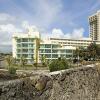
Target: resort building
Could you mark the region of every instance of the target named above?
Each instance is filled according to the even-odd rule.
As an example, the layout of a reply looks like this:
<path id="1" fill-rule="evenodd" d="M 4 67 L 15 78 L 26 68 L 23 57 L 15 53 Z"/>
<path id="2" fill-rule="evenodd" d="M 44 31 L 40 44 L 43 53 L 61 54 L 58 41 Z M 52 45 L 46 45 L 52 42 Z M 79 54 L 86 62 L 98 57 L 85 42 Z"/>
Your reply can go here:
<path id="1" fill-rule="evenodd" d="M 35 30 L 31 27 L 30 27 L 28 32 L 26 33 L 18 33 L 13 35 L 13 57 L 19 60 L 20 60 L 22 56 L 23 57 L 27 60 L 28 63 L 32 63 L 36 62 L 37 59 L 38 61 L 38 63 L 42 61 L 43 57 L 46 57 L 44 58 L 48 60 L 57 59 L 59 57 L 65 57 L 67 59 L 72 59 L 73 57 L 73 53 L 76 49 L 77 48 L 81 47 L 85 48 L 91 44 L 91 43 L 95 42 L 96 44 L 100 44 L 100 17 L 99 19 L 100 15 L 100 12 L 98 11 L 97 13 L 89 17 L 90 31 L 90 36 L 89 38 L 77 39 L 71 39 L 57 38 L 53 38 L 45 39 L 45 40 L 41 38 L 40 33 L 36 30 Z"/>
<path id="2" fill-rule="evenodd" d="M 100 41 L 100 11 L 97 11 L 96 13 L 90 16 L 89 17 L 89 29 L 90 37 L 93 41 L 94 40 Z"/>
<path id="3" fill-rule="evenodd" d="M 73 52 L 76 48 L 77 47 L 69 46 L 65 46 L 61 44 L 57 43 L 54 43 L 50 40 L 41 40 L 39 32 L 36 32 L 35 30 L 35 32 L 31 30 L 30 31 L 29 29 L 28 34 L 15 34 L 13 37 L 13 57 L 20 60 L 22 56 L 23 58 L 24 56 L 25 60 L 26 58 L 28 63 L 32 63 L 35 62 L 36 58 L 36 50 L 38 49 L 36 49 L 38 45 L 37 46 L 36 40 L 39 39 L 40 41 L 39 45 L 38 58 L 38 62 L 41 62 L 42 58 L 43 57 L 44 57 L 49 60 L 56 59 L 59 57 L 64 57 L 68 59 L 73 57 Z"/>

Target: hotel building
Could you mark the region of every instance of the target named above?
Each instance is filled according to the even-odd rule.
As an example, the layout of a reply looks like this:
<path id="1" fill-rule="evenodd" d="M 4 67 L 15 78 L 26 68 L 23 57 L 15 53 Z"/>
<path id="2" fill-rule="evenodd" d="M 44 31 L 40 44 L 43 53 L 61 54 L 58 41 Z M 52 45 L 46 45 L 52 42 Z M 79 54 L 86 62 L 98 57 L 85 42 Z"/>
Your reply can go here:
<path id="1" fill-rule="evenodd" d="M 90 31 L 90 36 L 89 38 L 79 39 L 71 39 L 57 38 L 53 38 L 45 39 L 45 40 L 41 38 L 40 34 L 36 29 L 35 31 L 31 28 L 29 28 L 29 30 L 26 34 L 24 33 L 18 33 L 13 35 L 13 57 L 19 60 L 20 60 L 22 56 L 23 57 L 27 60 L 28 63 L 34 63 L 36 59 L 36 50 L 38 49 L 36 49 L 38 45 L 37 45 L 36 41 L 37 37 L 40 41 L 38 53 L 38 62 L 41 62 L 42 57 L 45 56 L 45 58 L 49 60 L 56 59 L 59 57 L 65 57 L 66 59 L 73 58 L 73 51 L 77 49 L 76 48 L 82 47 L 86 48 L 90 44 L 94 42 L 97 44 L 100 44 L 100 20 L 99 16 L 100 16 L 99 14 L 100 12 L 97 12 L 97 13 L 89 17 Z"/>
<path id="2" fill-rule="evenodd" d="M 64 57 L 68 59 L 68 58 L 72 58 L 73 54 L 73 52 L 76 48 L 77 47 L 69 46 L 65 46 L 61 44 L 57 43 L 52 42 L 54 41 L 48 40 L 41 40 L 39 32 L 35 32 L 37 31 L 33 32 L 31 29 L 31 31 L 29 30 L 28 34 L 23 34 L 17 35 L 19 34 L 13 35 L 13 57 L 20 60 L 22 56 L 23 58 L 24 56 L 25 60 L 26 58 L 28 63 L 32 63 L 33 61 L 35 62 L 36 55 L 36 51 L 35 51 L 37 46 L 36 43 L 36 38 L 39 38 L 40 40 L 40 47 L 38 53 L 38 62 L 41 62 L 42 57 L 45 56 L 45 58 L 49 60 L 56 59 L 59 57 Z"/>
<path id="3" fill-rule="evenodd" d="M 89 17 L 89 29 L 90 37 L 93 41 L 94 40 L 100 41 L 100 11 L 97 11 L 96 13 L 90 16 Z"/>

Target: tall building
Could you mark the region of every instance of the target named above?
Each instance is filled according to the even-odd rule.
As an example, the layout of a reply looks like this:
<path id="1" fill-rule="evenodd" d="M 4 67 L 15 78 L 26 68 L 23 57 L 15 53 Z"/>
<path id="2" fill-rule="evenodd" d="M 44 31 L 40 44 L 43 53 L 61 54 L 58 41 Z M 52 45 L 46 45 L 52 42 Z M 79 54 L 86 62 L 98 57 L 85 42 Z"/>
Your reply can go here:
<path id="1" fill-rule="evenodd" d="M 89 31 L 90 35 L 89 33 L 91 39 L 94 40 L 100 41 L 100 11 L 97 11 L 96 13 L 90 16 L 89 17 Z"/>

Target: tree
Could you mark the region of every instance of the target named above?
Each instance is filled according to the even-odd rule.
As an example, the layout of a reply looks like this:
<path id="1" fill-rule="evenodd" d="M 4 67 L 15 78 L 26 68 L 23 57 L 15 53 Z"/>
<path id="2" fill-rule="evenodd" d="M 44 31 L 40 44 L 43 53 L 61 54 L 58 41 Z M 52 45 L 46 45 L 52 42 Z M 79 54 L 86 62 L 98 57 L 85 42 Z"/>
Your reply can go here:
<path id="1" fill-rule="evenodd" d="M 45 55 L 42 55 L 41 58 L 42 65 L 46 65 L 46 59 Z"/>
<path id="2" fill-rule="evenodd" d="M 4 59 L 7 61 L 8 67 L 8 72 L 11 74 L 16 74 L 16 68 L 14 66 L 15 62 L 16 64 L 16 59 L 9 55 L 6 55 L 8 56 Z"/>
<path id="3" fill-rule="evenodd" d="M 11 67 L 13 64 L 13 57 L 9 55 L 7 55 L 5 59 L 8 65 L 8 67 Z"/>
<path id="4" fill-rule="evenodd" d="M 63 58 L 57 58 L 59 59 L 52 60 L 50 64 L 49 63 L 49 68 L 51 72 L 54 71 L 55 71 L 61 70 L 68 69 L 70 66 L 67 60 Z"/>
<path id="5" fill-rule="evenodd" d="M 21 57 L 20 60 L 20 66 L 24 68 L 25 68 L 25 63 L 26 65 L 27 61 L 24 57 Z"/>
<path id="6" fill-rule="evenodd" d="M 97 47 L 96 43 L 91 43 L 87 48 L 89 55 L 89 59 L 91 60 L 93 60 L 91 59 L 96 60 L 97 56 L 98 56 L 97 52 L 98 46 Z"/>
<path id="7" fill-rule="evenodd" d="M 37 69 L 38 59 L 40 58 L 38 57 L 39 53 L 37 52 L 39 52 L 40 44 L 40 39 L 36 37 L 35 40 L 36 45 L 35 48 L 36 46 L 35 51 L 35 55 L 34 60 L 35 58 L 35 64 L 34 64 Z"/>

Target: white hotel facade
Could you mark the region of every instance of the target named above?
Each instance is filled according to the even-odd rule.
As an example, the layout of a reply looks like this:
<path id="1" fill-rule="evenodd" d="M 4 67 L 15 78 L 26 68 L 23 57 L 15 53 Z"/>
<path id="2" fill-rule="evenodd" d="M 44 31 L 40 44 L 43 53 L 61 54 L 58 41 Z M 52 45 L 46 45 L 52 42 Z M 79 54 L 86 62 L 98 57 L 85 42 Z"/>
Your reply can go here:
<path id="1" fill-rule="evenodd" d="M 64 58 L 68 59 L 73 57 L 73 51 L 77 49 L 75 48 L 81 47 L 85 47 L 85 48 L 90 44 L 94 42 L 97 44 L 100 44 L 100 40 L 99 38 L 95 38 L 93 37 L 97 37 L 95 36 L 100 37 L 100 34 L 97 30 L 96 32 L 98 33 L 92 33 L 94 32 L 94 28 L 93 31 L 91 28 L 93 23 L 93 27 L 94 25 L 94 21 L 92 24 L 91 19 L 91 17 L 89 17 L 90 31 L 90 37 L 88 38 L 80 39 L 76 40 L 78 39 L 71 39 L 55 38 L 50 38 L 47 40 L 41 39 L 40 33 L 37 31 L 33 31 L 31 27 L 28 32 L 27 33 L 27 34 L 22 33 L 20 34 L 14 34 L 13 37 L 13 57 L 20 60 L 21 57 L 24 57 L 29 63 L 34 62 L 35 62 L 35 55 L 36 57 L 35 51 L 37 46 L 36 43 L 36 38 L 39 38 L 41 40 L 40 43 L 40 47 L 38 53 L 38 62 L 41 62 L 42 57 L 45 56 L 45 58 L 49 60 L 56 59 L 59 57 L 66 57 Z M 96 26 L 95 28 L 97 28 Z M 100 25 L 100 22 L 99 23 Z M 100 28 L 99 29 L 100 31 Z"/>

